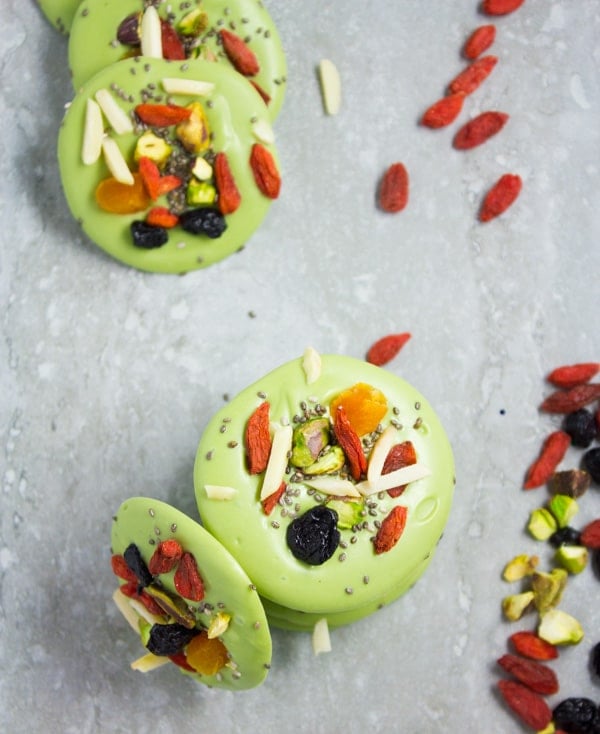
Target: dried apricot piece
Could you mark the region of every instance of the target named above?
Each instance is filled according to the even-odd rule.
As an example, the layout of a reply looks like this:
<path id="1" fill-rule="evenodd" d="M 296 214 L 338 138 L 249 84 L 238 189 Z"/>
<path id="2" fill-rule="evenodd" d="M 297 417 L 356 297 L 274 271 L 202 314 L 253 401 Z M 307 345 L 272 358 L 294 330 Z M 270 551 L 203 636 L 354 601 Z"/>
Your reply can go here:
<path id="1" fill-rule="evenodd" d="M 343 406 L 347 419 L 357 435 L 362 436 L 375 430 L 387 411 L 387 400 L 384 394 L 376 388 L 368 384 L 360 382 L 345 390 L 339 394 L 331 401 L 330 408 L 331 415 L 335 415 L 338 407 Z"/>
<path id="2" fill-rule="evenodd" d="M 205 675 L 214 675 L 226 665 L 229 659 L 226 647 L 221 640 L 217 637 L 209 639 L 206 630 L 204 630 L 194 637 L 187 646 L 186 651 L 186 657 L 187 663 L 199 673 Z"/>
<path id="3" fill-rule="evenodd" d="M 123 184 L 111 177 L 102 180 L 98 185 L 95 192 L 96 201 L 101 209 L 111 213 L 120 214 L 128 214 L 143 211 L 150 205 L 150 200 L 140 175 L 137 172 L 133 174 L 134 182 L 132 185 Z"/>

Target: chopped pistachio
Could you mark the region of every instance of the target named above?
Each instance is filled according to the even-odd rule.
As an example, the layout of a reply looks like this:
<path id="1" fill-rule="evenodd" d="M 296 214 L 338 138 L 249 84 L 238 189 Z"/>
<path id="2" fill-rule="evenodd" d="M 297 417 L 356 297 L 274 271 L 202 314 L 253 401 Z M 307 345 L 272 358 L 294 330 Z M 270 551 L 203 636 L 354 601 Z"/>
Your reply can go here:
<path id="1" fill-rule="evenodd" d="M 526 554 L 515 556 L 505 567 L 503 573 L 504 580 L 511 582 L 519 580 L 532 574 L 539 563 L 539 556 L 530 556 Z"/>
<path id="2" fill-rule="evenodd" d="M 528 611 L 532 608 L 534 600 L 534 595 L 532 591 L 527 591 L 505 597 L 502 601 L 502 606 L 503 612 L 506 618 L 511 621 L 517 621 Z"/>
<path id="3" fill-rule="evenodd" d="M 208 149 L 210 145 L 210 134 L 208 122 L 202 105 L 198 102 L 194 102 L 186 107 L 191 110 L 190 117 L 176 126 L 176 135 L 184 147 L 190 152 L 196 154 L 202 153 Z"/>
<path id="4" fill-rule="evenodd" d="M 198 7 L 185 15 L 178 23 L 177 29 L 180 34 L 187 36 L 199 36 L 208 26 L 208 15 Z"/>
<path id="5" fill-rule="evenodd" d="M 557 529 L 557 523 L 551 512 L 545 508 L 537 508 L 531 512 L 529 522 L 527 526 L 528 530 L 533 537 L 538 540 L 547 540 Z"/>
<path id="6" fill-rule="evenodd" d="M 220 636 L 228 629 L 231 618 L 231 615 L 223 612 L 219 612 L 212 618 L 207 634 L 208 639 L 212 639 Z"/>
<path id="7" fill-rule="evenodd" d="M 538 731 L 537 734 L 555 734 L 556 730 L 553 722 L 551 722 L 543 729 Z"/>
<path id="8" fill-rule="evenodd" d="M 551 499 L 549 503 L 549 508 L 556 519 L 559 528 L 566 527 L 577 513 L 579 509 L 576 500 L 568 495 L 556 494 Z"/>
<path id="9" fill-rule="evenodd" d="M 216 187 L 205 181 L 199 181 L 193 177 L 189 182 L 186 191 L 186 200 L 188 204 L 200 206 L 213 204 L 216 199 Z"/>
<path id="10" fill-rule="evenodd" d="M 345 462 L 345 456 L 341 447 L 336 445 L 329 448 L 312 464 L 304 468 L 305 475 L 320 475 L 338 472 L 343 466 Z"/>
<path id="11" fill-rule="evenodd" d="M 558 472 L 552 476 L 550 483 L 550 491 L 555 494 L 567 495 L 574 498 L 580 497 L 589 489 L 591 482 L 591 476 L 587 471 L 580 469 L 572 469 Z"/>
<path id="12" fill-rule="evenodd" d="M 160 167 L 165 164 L 172 152 L 172 148 L 166 140 L 158 136 L 149 129 L 141 135 L 137 140 L 134 155 L 134 161 L 139 162 L 140 158 L 145 157 L 150 159 Z"/>
<path id="13" fill-rule="evenodd" d="M 577 574 L 583 571 L 587 565 L 588 559 L 588 551 L 586 547 L 574 545 L 562 545 L 556 550 L 555 559 L 558 564 L 572 574 Z"/>
<path id="14" fill-rule="evenodd" d="M 327 507 L 336 511 L 338 516 L 337 527 L 341 529 L 349 529 L 359 524 L 364 518 L 362 514 L 364 510 L 364 501 L 352 501 L 340 499 L 328 501 Z"/>
<path id="15" fill-rule="evenodd" d="M 195 177 L 201 181 L 207 181 L 211 179 L 213 174 L 213 169 L 212 167 L 205 158 L 198 156 L 195 161 L 194 165 L 191 172 Z"/>
<path id="16" fill-rule="evenodd" d="M 542 615 L 538 629 L 538 634 L 541 638 L 554 645 L 567 644 L 576 644 L 582 640 L 584 636 L 584 632 L 580 622 L 566 612 L 556 609 L 551 609 Z"/>
<path id="17" fill-rule="evenodd" d="M 556 568 L 549 573 L 543 572 L 534 572 L 531 583 L 534 596 L 534 601 L 536 608 L 541 614 L 558 605 L 561 599 L 567 580 L 568 574 L 564 569 Z"/>
<path id="18" fill-rule="evenodd" d="M 196 622 L 194 614 L 190 612 L 183 600 L 178 597 L 173 597 L 166 591 L 151 583 L 144 589 L 167 614 L 171 616 L 177 622 L 190 629 L 194 627 Z"/>
<path id="19" fill-rule="evenodd" d="M 329 422 L 328 418 L 315 418 L 307 421 L 299 425 L 294 429 L 293 436 L 293 445 L 291 459 L 292 465 L 302 468 L 313 465 L 323 450 L 329 442 L 330 437 Z"/>

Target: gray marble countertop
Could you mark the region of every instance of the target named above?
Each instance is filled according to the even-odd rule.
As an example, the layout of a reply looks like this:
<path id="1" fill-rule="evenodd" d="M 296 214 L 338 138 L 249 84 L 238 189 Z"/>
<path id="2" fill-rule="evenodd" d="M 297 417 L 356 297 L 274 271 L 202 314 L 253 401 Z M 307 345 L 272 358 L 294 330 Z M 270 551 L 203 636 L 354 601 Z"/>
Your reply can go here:
<path id="1" fill-rule="evenodd" d="M 546 570 L 552 563 L 550 548 L 531 539 L 525 531 L 529 511 L 547 501 L 547 491 L 522 492 L 523 476 L 545 436 L 561 422 L 538 413 L 548 371 L 559 364 L 599 359 L 600 185 L 600 15 L 597 0 L 527 0 L 517 13 L 497 20 L 497 69 L 465 105 L 461 121 L 489 108 L 512 115 L 502 134 L 469 153 L 452 150 L 453 129 L 431 132 L 416 122 L 463 65 L 459 50 L 469 32 L 484 21 L 475 2 L 271 0 L 268 6 L 279 26 L 289 62 L 287 98 L 276 128 L 284 179 L 281 197 L 245 249 L 214 267 L 179 277 L 139 273 L 108 258 L 82 236 L 63 199 L 56 161 L 56 138 L 64 106 L 71 96 L 66 39 L 50 26 L 32 0 L 5 0 L 0 7 L 0 111 L 1 291 L 0 392 L 0 730 L 7 732 L 332 732 L 513 732 L 522 730 L 496 696 L 497 666 L 509 633 L 535 625 L 535 614 L 512 626 L 501 618 L 500 599 L 514 589 L 500 579 L 504 563 L 517 553 L 538 553 Z M 273 667 L 263 687 L 237 694 L 203 688 L 168 668 L 144 676 L 128 669 L 141 647 L 110 601 L 114 583 L 108 562 L 111 516 L 125 498 L 138 494 L 156 497 L 195 515 L 191 470 L 200 433 L 223 400 L 306 347 L 363 357 L 373 340 L 392 331 L 410 331 L 413 339 L 387 368 L 409 380 L 429 398 L 447 427 L 457 458 L 457 490 L 448 528 L 428 572 L 405 597 L 362 622 L 332 632 L 333 652 L 314 657 L 309 636 L 273 630 Z M 579 646 L 566 649 L 553 665 L 562 683 L 559 698 L 578 694 L 600 699 L 600 687 L 588 670 L 589 649 L 600 639 L 599 583 L 590 569 L 570 581 L 561 607 L 581 620 L 587 635 Z M 519 173 L 524 183 L 522 195 L 505 217 L 481 226 L 475 217 L 484 192 L 504 172 Z M 403 160 L 411 177 L 410 205 L 398 216 L 377 211 L 373 191 L 384 168 Z M 343 107 L 337 117 L 324 116 L 315 68 L 327 56 L 338 66 L 343 82 Z M 598 488 L 581 498 L 577 526 L 600 515 Z M 577 466 L 581 454 L 571 448 L 562 466 Z"/>

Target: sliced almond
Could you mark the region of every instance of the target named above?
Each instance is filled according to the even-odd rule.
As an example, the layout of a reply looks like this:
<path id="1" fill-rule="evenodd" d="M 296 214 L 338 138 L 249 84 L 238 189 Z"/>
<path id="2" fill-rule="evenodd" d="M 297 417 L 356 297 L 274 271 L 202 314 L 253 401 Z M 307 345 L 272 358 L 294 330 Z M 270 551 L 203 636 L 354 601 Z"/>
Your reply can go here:
<path id="1" fill-rule="evenodd" d="M 82 150 L 82 160 L 85 165 L 90 165 L 98 161 L 102 151 L 102 141 L 104 134 L 102 112 L 99 104 L 92 99 L 87 99 Z"/>
<path id="2" fill-rule="evenodd" d="M 279 487 L 284 478 L 288 460 L 288 454 L 291 449 L 293 430 L 291 426 L 281 426 L 275 430 L 268 462 L 266 469 L 260 496 L 261 501 L 273 494 Z"/>
<path id="3" fill-rule="evenodd" d="M 381 475 L 385 461 L 391 449 L 394 445 L 397 439 L 397 431 L 394 427 L 390 425 L 383 432 L 379 437 L 373 447 L 370 455 L 367 473 L 367 481 L 372 482 L 379 478 Z"/>
<path id="4" fill-rule="evenodd" d="M 231 487 L 218 485 L 204 485 L 208 499 L 219 500 L 231 500 L 237 495 L 237 490 Z"/>
<path id="5" fill-rule="evenodd" d="M 212 617 L 207 633 L 208 639 L 213 639 L 220 636 L 228 629 L 231 618 L 231 615 L 223 612 L 220 612 Z"/>
<path id="6" fill-rule="evenodd" d="M 112 595 L 113 601 L 127 622 L 136 633 L 139 633 L 139 616 L 137 613 L 132 607 L 130 603 L 130 599 L 117 588 Z"/>
<path id="7" fill-rule="evenodd" d="M 366 480 L 357 484 L 356 487 L 362 496 L 369 496 L 375 493 L 414 482 L 427 476 L 431 475 L 431 471 L 422 464 L 417 463 L 412 465 L 404 467 L 392 472 L 382 475 L 373 481 Z"/>
<path id="8" fill-rule="evenodd" d="M 321 618 L 314 625 L 312 637 L 312 645 L 314 654 L 318 655 L 322 653 L 331 652 L 331 643 L 327 618 Z"/>
<path id="9" fill-rule="evenodd" d="M 260 117 L 252 126 L 252 133 L 257 140 L 265 144 L 273 144 L 275 141 L 275 135 L 272 127 L 268 120 Z"/>
<path id="10" fill-rule="evenodd" d="M 362 496 L 351 481 L 337 477 L 316 477 L 303 480 L 303 483 L 324 494 L 335 496 L 348 497 L 353 497 L 357 498 Z"/>
<path id="11" fill-rule="evenodd" d="M 192 173 L 195 177 L 201 181 L 206 181 L 211 179 L 213 175 L 213 169 L 206 159 L 198 155 L 192 169 Z"/>
<path id="12" fill-rule="evenodd" d="M 321 371 L 321 358 L 319 353 L 312 347 L 307 347 L 303 356 L 302 366 L 306 375 L 306 380 L 307 384 L 312 384 L 320 377 Z"/>
<path id="13" fill-rule="evenodd" d="M 120 135 L 133 131 L 133 125 L 131 119 L 121 106 L 117 102 L 109 90 L 104 88 L 98 90 L 95 95 L 96 100 L 110 125 L 116 134 Z"/>
<path id="14" fill-rule="evenodd" d="M 161 25 L 159 14 L 154 5 L 149 5 L 143 13 L 141 24 L 141 50 L 143 56 L 154 58 L 163 58 Z"/>
<path id="15" fill-rule="evenodd" d="M 151 653 L 147 653 L 130 664 L 131 669 L 136 670 L 143 673 L 150 672 L 162 666 L 170 661 L 169 657 L 165 656 L 158 656 Z"/>
<path id="16" fill-rule="evenodd" d="M 334 115 L 338 113 L 341 105 L 341 82 L 339 73 L 336 67 L 330 59 L 323 59 L 320 63 L 318 69 L 324 107 L 327 115 Z"/>
<path id="17" fill-rule="evenodd" d="M 125 160 L 116 142 L 111 137 L 105 137 L 102 142 L 102 148 L 104 159 L 109 170 L 114 178 L 121 183 L 128 185 L 133 185 L 134 181 L 133 175 L 129 169 Z"/>
<path id="18" fill-rule="evenodd" d="M 177 94 L 191 96 L 196 96 L 205 97 L 210 95 L 214 91 L 215 83 L 200 80 L 184 78 L 163 78 L 162 85 L 165 91 L 169 94 Z"/>

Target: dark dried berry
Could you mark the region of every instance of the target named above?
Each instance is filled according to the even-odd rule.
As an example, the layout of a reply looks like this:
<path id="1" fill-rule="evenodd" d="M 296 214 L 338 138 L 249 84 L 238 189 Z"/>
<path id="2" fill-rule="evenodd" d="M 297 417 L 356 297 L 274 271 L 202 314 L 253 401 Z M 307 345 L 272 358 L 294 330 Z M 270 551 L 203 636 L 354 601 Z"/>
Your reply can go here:
<path id="1" fill-rule="evenodd" d="M 206 207 L 189 210 L 184 212 L 180 215 L 179 224 L 184 230 L 193 234 L 205 235 L 212 239 L 220 237 L 226 229 L 227 225 L 224 217 L 217 209 Z"/>
<path id="2" fill-rule="evenodd" d="M 121 43 L 127 45 L 140 45 L 140 32 L 139 25 L 140 13 L 132 13 L 123 19 L 119 25 L 117 31 L 117 40 Z"/>
<path id="3" fill-rule="evenodd" d="M 600 677 L 600 643 L 597 643 L 592 649 L 590 656 L 590 664 L 592 669 L 596 676 Z"/>
<path id="4" fill-rule="evenodd" d="M 123 556 L 129 569 L 134 573 L 141 587 L 145 587 L 152 583 L 153 577 L 144 561 L 138 548 L 133 542 L 124 551 Z"/>
<path id="5" fill-rule="evenodd" d="M 597 432 L 597 428 L 594 415 L 588 410 L 583 408 L 567 415 L 564 420 L 563 427 L 564 431 L 570 435 L 572 440 L 572 445 L 583 448 L 588 448 L 596 436 Z"/>
<path id="6" fill-rule="evenodd" d="M 600 550 L 593 550 L 591 554 L 591 566 L 595 576 L 600 581 Z"/>
<path id="7" fill-rule="evenodd" d="M 320 565 L 331 557 L 339 544 L 340 534 L 337 528 L 338 514 L 333 510 L 323 506 L 316 506 L 294 520 L 288 527 L 286 537 L 288 546 L 295 557 L 311 565 Z"/>
<path id="8" fill-rule="evenodd" d="M 600 718 L 597 705 L 591 699 L 571 697 L 564 700 L 555 707 L 553 713 L 553 720 L 556 726 L 571 734 L 590 734 L 595 733 L 600 722 Z"/>
<path id="9" fill-rule="evenodd" d="M 553 546 L 557 548 L 563 545 L 581 545 L 581 532 L 569 526 L 567 526 L 559 529 L 550 536 L 549 541 Z"/>
<path id="10" fill-rule="evenodd" d="M 197 628 L 189 629 L 177 623 L 171 624 L 155 624 L 152 626 L 146 646 L 148 650 L 156 655 L 162 656 L 175 654 L 181 651 L 198 633 Z"/>
<path id="11" fill-rule="evenodd" d="M 583 465 L 596 483 L 600 484 L 600 448 L 594 448 L 586 452 L 583 456 Z"/>
<path id="12" fill-rule="evenodd" d="M 163 246 L 168 240 L 168 233 L 165 228 L 151 225 L 144 221 L 137 220 L 131 223 L 130 227 L 132 236 L 133 244 L 138 247 L 146 249 L 153 249 Z"/>

